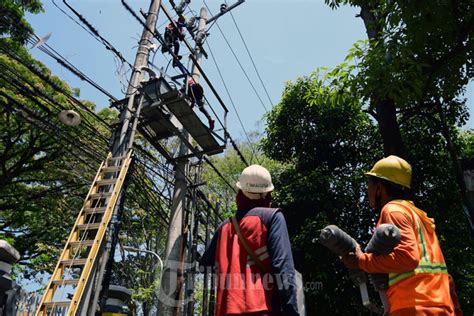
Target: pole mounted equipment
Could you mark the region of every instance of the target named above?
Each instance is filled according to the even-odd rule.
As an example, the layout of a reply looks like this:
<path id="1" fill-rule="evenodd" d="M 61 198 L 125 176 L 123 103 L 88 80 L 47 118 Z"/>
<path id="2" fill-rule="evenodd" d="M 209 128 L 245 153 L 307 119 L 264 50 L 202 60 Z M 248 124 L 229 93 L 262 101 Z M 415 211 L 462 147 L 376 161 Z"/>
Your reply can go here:
<path id="1" fill-rule="evenodd" d="M 81 122 L 81 118 L 79 114 L 73 110 L 64 110 L 59 113 L 58 117 L 61 122 L 66 125 L 69 126 L 73 127 L 79 125 Z"/>

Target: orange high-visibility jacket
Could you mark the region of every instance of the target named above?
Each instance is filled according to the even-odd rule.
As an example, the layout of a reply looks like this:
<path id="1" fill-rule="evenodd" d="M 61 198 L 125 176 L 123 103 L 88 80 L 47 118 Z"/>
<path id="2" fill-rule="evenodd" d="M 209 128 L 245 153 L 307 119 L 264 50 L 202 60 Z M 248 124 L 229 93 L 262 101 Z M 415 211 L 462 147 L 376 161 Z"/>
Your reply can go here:
<path id="1" fill-rule="evenodd" d="M 434 228 L 434 221 L 427 217 L 426 213 L 416 207 L 411 201 L 401 200 L 397 200 L 387 203 L 383 208 L 377 226 L 384 223 L 390 223 L 396 225 L 401 231 L 401 241 L 390 254 L 376 256 L 372 254 L 365 254 L 359 257 L 359 267 L 363 270 L 370 273 L 389 273 L 389 288 L 387 292 L 390 305 L 390 314 L 402 309 L 426 311 L 432 308 L 437 311 L 442 310 L 442 315 L 454 315 L 454 309 L 450 294 L 449 279 L 445 262 Z"/>

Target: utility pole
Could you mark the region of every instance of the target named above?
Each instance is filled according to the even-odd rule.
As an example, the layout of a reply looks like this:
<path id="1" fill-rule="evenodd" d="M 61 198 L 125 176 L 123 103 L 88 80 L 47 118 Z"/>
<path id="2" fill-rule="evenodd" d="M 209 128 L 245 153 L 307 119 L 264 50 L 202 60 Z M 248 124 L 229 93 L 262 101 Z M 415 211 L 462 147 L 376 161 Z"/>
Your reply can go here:
<path id="1" fill-rule="evenodd" d="M 161 0 L 151 0 L 150 6 L 146 18 L 146 26 L 143 30 L 136 55 L 131 77 L 127 90 L 126 96 L 128 100 L 126 107 L 121 112 L 119 125 L 113 134 L 111 147 L 113 157 L 120 157 L 126 155 L 132 147 L 141 107 L 141 100 L 137 104 L 136 97 L 138 94 L 138 88 L 144 78 L 143 70 L 148 64 L 149 54 L 154 35 L 150 30 L 155 30 L 157 18 L 161 3 Z M 103 306 L 107 297 L 107 293 L 110 281 L 110 277 L 114 254 L 118 236 L 119 223 L 121 218 L 127 185 L 124 184 L 118 201 L 114 210 L 112 219 L 108 229 L 106 237 L 101 247 L 101 251 L 97 258 L 95 271 L 87 290 L 84 295 L 84 302 L 81 315 L 94 315 L 99 308 Z"/>
<path id="2" fill-rule="evenodd" d="M 180 303 L 180 293 L 183 282 L 183 274 L 182 267 L 184 247 L 183 236 L 183 207 L 185 204 L 185 197 L 187 189 L 187 183 L 186 178 L 189 162 L 189 158 L 182 158 L 178 160 L 175 173 L 175 189 L 173 198 L 165 257 L 165 266 L 161 281 L 159 315 L 168 316 L 172 316 L 179 315 Z M 201 46 L 205 38 L 207 10 L 201 7 L 198 31 L 196 38 L 195 58 L 197 63 L 201 63 L 202 55 Z M 192 77 L 196 84 L 199 82 L 200 72 L 194 64 L 192 70 Z M 188 149 L 185 143 L 181 141 L 180 148 L 180 156 L 184 156 L 188 154 Z M 186 132 L 185 137 L 190 138 Z M 188 83 L 186 79 L 185 85 Z"/>

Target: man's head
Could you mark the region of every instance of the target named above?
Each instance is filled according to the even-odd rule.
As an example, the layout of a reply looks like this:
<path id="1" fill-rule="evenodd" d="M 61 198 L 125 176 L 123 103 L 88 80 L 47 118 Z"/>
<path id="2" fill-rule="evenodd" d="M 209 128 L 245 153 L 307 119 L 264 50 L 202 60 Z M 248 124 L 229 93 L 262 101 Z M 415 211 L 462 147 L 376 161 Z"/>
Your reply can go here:
<path id="1" fill-rule="evenodd" d="M 365 173 L 369 178 L 368 187 L 369 202 L 372 208 L 378 209 L 382 208 L 388 202 L 395 199 L 412 199 L 411 186 L 412 169 L 410 164 L 402 158 L 392 155 L 378 161 L 369 172 Z"/>
<path id="2" fill-rule="evenodd" d="M 251 165 L 243 170 L 240 176 L 239 180 L 236 185 L 243 193 L 246 197 L 252 200 L 264 199 L 269 192 L 273 191 L 274 187 L 272 183 L 271 175 L 267 169 L 259 165 Z"/>

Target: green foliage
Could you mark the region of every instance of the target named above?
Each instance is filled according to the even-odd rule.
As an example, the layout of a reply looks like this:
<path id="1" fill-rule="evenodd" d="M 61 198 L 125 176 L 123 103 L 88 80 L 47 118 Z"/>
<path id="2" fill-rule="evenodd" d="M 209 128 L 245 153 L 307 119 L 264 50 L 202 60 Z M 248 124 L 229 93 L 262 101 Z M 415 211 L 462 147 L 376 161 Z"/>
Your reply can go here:
<path id="1" fill-rule="evenodd" d="M 471 129 L 470 131 L 464 131 L 460 132 L 460 137 L 459 142 L 460 140 L 461 154 L 461 158 L 470 158 L 474 157 L 474 133 Z"/>
<path id="2" fill-rule="evenodd" d="M 310 76 L 287 83 L 281 101 L 267 116 L 267 137 L 262 141 L 264 152 L 271 158 L 286 164 L 279 172 L 274 174 L 275 189 L 275 203 L 283 208 L 293 242 L 293 252 L 297 268 L 303 272 L 305 282 L 323 282 L 323 291 L 310 291 L 306 293 L 309 313 L 332 314 L 356 314 L 361 312 L 357 290 L 348 278 L 345 270 L 332 254 L 317 243 L 320 229 L 331 223 L 335 223 L 362 242 L 368 238 L 368 228 L 374 224 L 374 214 L 370 212 L 366 203 L 362 203 L 365 196 L 363 171 L 369 168 L 373 156 L 380 155 L 375 135 L 376 127 L 362 111 L 361 104 L 341 82 L 350 76 L 347 68 L 343 65 L 330 72 L 326 71 L 318 71 Z M 338 76 L 342 77 L 342 81 L 337 81 Z"/>
<path id="3" fill-rule="evenodd" d="M 342 65 L 329 72 L 318 71 L 309 77 L 300 78 L 286 86 L 281 101 L 267 116 L 267 137 L 262 141 L 264 152 L 271 158 L 286 164 L 285 168 L 274 176 L 276 189 L 275 202 L 284 209 L 293 243 L 296 266 L 304 273 L 305 281 L 323 282 L 324 292 L 306 292 L 311 313 L 359 314 L 363 312 L 357 291 L 347 277 L 346 271 L 328 251 L 317 244 L 320 229 L 329 224 L 337 224 L 364 245 L 378 216 L 371 211 L 365 201 L 366 186 L 363 172 L 369 170 L 372 164 L 381 157 L 379 136 L 373 122 L 363 110 L 361 100 L 354 98 L 350 76 L 344 71 L 352 71 L 351 67 Z M 407 145 L 407 155 L 414 168 L 413 188 L 417 196 L 416 203 L 436 219 L 438 233 L 450 271 L 457 283 L 459 295 L 466 312 L 470 313 L 471 299 L 473 295 L 472 268 L 473 257 L 472 252 L 473 243 L 465 223 L 461 202 L 455 181 L 452 164 L 441 129 L 438 114 L 435 107 L 425 109 L 422 115 L 410 115 L 405 117 L 401 126 L 402 136 Z M 467 155 L 472 152 L 472 133 L 465 133 L 461 139 L 455 125 L 461 123 L 465 105 L 462 100 L 455 99 L 445 103 L 445 113 L 455 145 Z M 347 87 L 341 86 L 340 81 L 347 82 Z"/>
<path id="4" fill-rule="evenodd" d="M 36 13 L 43 11 L 41 2 L 37 0 L 0 0 L 0 12 L 2 12 L 2 20 L 0 23 L 0 35 L 10 35 L 12 39 L 24 44 L 32 31 L 31 26 L 24 19 L 25 12 Z"/>
<path id="5" fill-rule="evenodd" d="M 91 115 L 85 111 L 79 111 L 83 121 L 96 126 L 93 135 L 86 128 L 84 123 L 76 127 L 65 127 L 58 119 L 58 107 L 67 108 L 75 108 L 70 99 L 57 91 L 57 86 L 71 94 L 66 83 L 51 75 L 50 71 L 40 63 L 32 59 L 25 48 L 8 39 L 2 39 L 0 43 L 2 50 L 12 53 L 23 62 L 35 68 L 54 83 L 55 87 L 33 73 L 29 68 L 5 54 L 0 54 L 0 66 L 2 70 L 0 77 L 0 158 L 0 238 L 9 240 L 22 256 L 20 263 L 23 267 L 19 269 L 27 279 L 39 272 L 51 271 L 80 209 L 98 164 L 92 157 L 78 157 L 79 144 L 87 144 L 96 151 L 95 155 L 105 157 L 106 148 L 97 151 L 95 147 L 99 141 L 95 132 L 99 131 L 107 136 L 109 132 Z M 93 112 L 96 106 L 89 102 L 84 102 Z M 100 115 L 110 116 L 109 109 Z"/>

